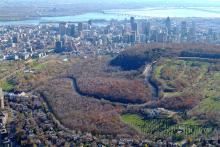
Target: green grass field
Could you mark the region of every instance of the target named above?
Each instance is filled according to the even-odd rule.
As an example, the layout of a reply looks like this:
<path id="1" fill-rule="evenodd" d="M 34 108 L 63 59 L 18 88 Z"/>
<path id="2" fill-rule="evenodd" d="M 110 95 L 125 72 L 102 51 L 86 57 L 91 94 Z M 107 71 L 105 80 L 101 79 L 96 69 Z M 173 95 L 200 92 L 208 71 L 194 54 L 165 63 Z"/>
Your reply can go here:
<path id="1" fill-rule="evenodd" d="M 194 125 L 198 123 L 216 125 L 220 126 L 220 86 L 220 79 L 219 62 L 213 63 L 214 62 L 194 61 L 183 60 L 172 58 L 164 58 L 159 62 L 158 62 L 156 67 L 154 71 L 154 75 L 155 79 L 159 81 L 162 85 L 162 90 L 163 88 L 162 95 L 165 97 L 180 97 L 186 94 L 197 95 L 200 101 L 193 109 L 187 111 L 188 116 L 194 118 L 193 120 L 184 122 L 188 124 L 190 123 Z M 202 114 L 204 117 L 202 120 L 200 117 Z M 168 89 L 171 92 L 164 92 Z M 200 133 L 196 133 L 194 136 L 198 135 Z"/>
<path id="2" fill-rule="evenodd" d="M 35 70 L 40 71 L 46 68 L 47 63 L 40 63 L 40 62 L 36 60 L 32 60 L 31 64 L 30 62 L 30 67 Z"/>
<path id="3" fill-rule="evenodd" d="M 5 81 L 1 83 L 1 87 L 3 90 L 4 91 L 10 91 L 14 89 L 15 85 L 12 83 L 8 81 Z"/>
<path id="4" fill-rule="evenodd" d="M 11 82 L 10 79 L 12 75 L 12 73 L 14 73 L 20 69 L 24 66 L 23 62 L 6 61 L 5 61 L 1 61 L 0 68 L 0 87 L 5 91 L 10 91 L 14 89 L 15 85 L 15 83 Z"/>
<path id="5" fill-rule="evenodd" d="M 200 115 L 205 114 L 207 117 L 208 121 L 218 125 L 220 125 L 220 87 L 220 73 L 216 71 L 217 72 L 213 72 L 206 77 L 207 80 L 200 84 L 204 86 L 202 88 L 203 94 L 203 98 L 199 105 L 194 108 L 194 109 L 189 112 L 193 114 Z"/>
<path id="6" fill-rule="evenodd" d="M 212 130 L 212 128 L 203 128 L 202 126 L 198 125 L 196 121 L 194 120 L 188 120 L 180 124 L 176 124 L 170 119 L 145 119 L 139 115 L 137 114 L 125 114 L 121 116 L 123 121 L 124 122 L 134 128 L 141 133 L 149 137 L 154 138 L 166 138 L 171 137 L 179 134 L 177 133 L 179 130 L 183 131 L 181 135 L 184 137 L 182 138 L 189 138 L 187 137 L 195 138 L 202 135 L 207 138 L 209 134 Z"/>
<path id="7" fill-rule="evenodd" d="M 219 71 L 211 70 L 210 71 L 210 67 L 214 67 L 217 65 L 213 63 L 212 63 L 196 61 L 187 61 L 175 59 L 165 58 L 159 63 L 154 72 L 155 78 L 162 83 L 162 87 L 166 89 L 172 88 L 175 90 L 172 92 L 163 92 L 163 95 L 166 97 L 180 96 L 186 93 L 200 93 L 202 96 L 203 102 L 201 102 L 201 110 L 202 108 L 206 109 L 206 104 L 212 109 L 220 109 L 214 105 L 219 105 L 220 99 L 220 75 Z M 196 89 L 196 91 L 192 90 Z M 215 102 L 217 103 L 212 103 Z"/>

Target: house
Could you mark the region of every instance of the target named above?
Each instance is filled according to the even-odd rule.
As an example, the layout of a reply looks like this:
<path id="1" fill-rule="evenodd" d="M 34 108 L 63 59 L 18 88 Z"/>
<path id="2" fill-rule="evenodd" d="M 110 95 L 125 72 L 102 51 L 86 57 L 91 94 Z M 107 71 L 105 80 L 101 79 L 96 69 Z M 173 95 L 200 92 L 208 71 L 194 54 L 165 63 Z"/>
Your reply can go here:
<path id="1" fill-rule="evenodd" d="M 32 58 L 41 58 L 46 56 L 46 53 L 42 52 L 36 52 L 32 54 Z"/>
<path id="2" fill-rule="evenodd" d="M 19 56 L 20 59 L 26 60 L 30 57 L 30 53 L 24 52 L 25 53 L 20 53 Z"/>
<path id="3" fill-rule="evenodd" d="M 9 55 L 4 55 L 3 58 L 5 60 L 19 60 L 19 59 L 18 55 L 14 54 L 7 54 Z"/>

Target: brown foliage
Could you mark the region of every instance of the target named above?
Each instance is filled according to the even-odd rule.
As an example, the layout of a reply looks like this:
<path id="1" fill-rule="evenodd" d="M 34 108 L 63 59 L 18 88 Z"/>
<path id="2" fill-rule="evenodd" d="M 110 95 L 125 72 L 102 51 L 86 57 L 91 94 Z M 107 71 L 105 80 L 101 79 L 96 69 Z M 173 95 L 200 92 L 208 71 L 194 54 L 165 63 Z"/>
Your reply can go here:
<path id="1" fill-rule="evenodd" d="M 220 53 L 219 49 L 220 47 L 219 45 L 216 45 L 204 43 L 180 43 L 182 44 L 178 43 L 168 43 L 164 45 L 165 44 L 159 43 L 150 43 L 152 44 L 140 45 L 136 45 L 134 48 L 133 46 L 130 48 L 128 49 L 139 50 L 146 50 L 158 48 L 165 48 L 166 50 L 168 49 L 175 52 L 190 50 L 195 50 L 206 51 L 208 53 Z"/>
<path id="2" fill-rule="evenodd" d="M 159 43 L 150 43 L 152 44 L 143 45 L 139 45 L 133 46 L 122 52 L 110 62 L 111 65 L 120 67 L 124 70 L 136 70 L 143 66 L 147 63 L 157 60 L 162 57 L 171 57 L 169 56 L 176 57 L 197 57 L 215 59 L 219 59 L 220 57 L 220 52 L 219 50 L 220 46 L 216 45 L 204 44 L 192 44 L 188 43 L 184 44 L 185 43 L 179 44 L 169 43 L 164 45 Z"/>
<path id="3" fill-rule="evenodd" d="M 57 79 L 50 81 L 39 89 L 38 90 L 47 100 L 49 105 L 56 116 L 61 122 L 64 125 L 70 129 L 96 133 L 116 135 L 131 135 L 138 134 L 133 130 L 128 127 L 128 126 L 121 122 L 119 113 L 124 108 L 120 106 L 112 106 L 112 105 L 95 99 L 90 97 L 84 97 L 75 92 L 76 91 L 72 88 L 72 84 L 70 79 Z"/>
<path id="4" fill-rule="evenodd" d="M 197 105 L 200 101 L 200 97 L 197 95 L 190 94 L 186 94 L 181 96 L 165 97 L 163 98 L 158 102 L 158 106 L 161 107 L 168 109 L 175 110 L 184 110 L 191 109 Z"/>
<path id="5" fill-rule="evenodd" d="M 143 103 L 149 101 L 151 97 L 151 93 L 149 87 L 145 86 L 143 82 L 136 80 L 116 79 L 112 78 L 94 77 L 96 78 L 88 77 L 78 78 L 77 83 L 78 87 L 81 92 L 92 96 L 106 99 L 111 101 L 127 103 Z"/>

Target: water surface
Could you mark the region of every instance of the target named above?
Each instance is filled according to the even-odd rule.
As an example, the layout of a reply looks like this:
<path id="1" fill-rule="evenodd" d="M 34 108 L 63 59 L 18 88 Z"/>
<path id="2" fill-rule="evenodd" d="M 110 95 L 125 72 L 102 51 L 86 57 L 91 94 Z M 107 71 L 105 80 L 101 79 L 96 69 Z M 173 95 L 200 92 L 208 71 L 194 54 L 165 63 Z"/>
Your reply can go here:
<path id="1" fill-rule="evenodd" d="M 40 23 L 41 22 L 60 22 L 64 21 L 69 22 L 74 22 L 87 21 L 91 19 L 103 19 L 108 20 L 115 19 L 122 20 L 126 18 L 128 19 L 132 16 L 143 19 L 151 17 L 193 17 L 214 18 L 220 18 L 220 8 L 216 7 L 193 7 L 183 8 L 179 7 L 179 8 L 175 7 L 171 7 L 167 8 L 163 7 L 156 7 L 152 8 L 132 9 L 124 9 L 110 10 L 102 12 L 97 12 L 87 13 L 79 15 L 71 16 L 51 17 L 47 17 L 37 18 L 33 20 L 12 21 L 0 21 L 0 25 L 22 25 L 20 24 L 29 25 L 35 25 Z"/>

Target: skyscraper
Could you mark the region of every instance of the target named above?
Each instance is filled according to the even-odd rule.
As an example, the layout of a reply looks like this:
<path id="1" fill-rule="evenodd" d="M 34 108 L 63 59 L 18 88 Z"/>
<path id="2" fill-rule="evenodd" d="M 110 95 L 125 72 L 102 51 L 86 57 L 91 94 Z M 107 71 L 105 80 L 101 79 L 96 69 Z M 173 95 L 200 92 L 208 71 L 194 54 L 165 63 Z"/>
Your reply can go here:
<path id="1" fill-rule="evenodd" d="M 92 20 L 89 20 L 88 23 L 88 29 L 90 30 L 92 26 Z"/>
<path id="2" fill-rule="evenodd" d="M 135 19 L 136 18 L 132 17 L 130 19 L 131 30 L 132 32 L 136 32 L 137 34 L 138 27 L 137 22 L 136 24 Z"/>
<path id="3" fill-rule="evenodd" d="M 55 44 L 55 52 L 57 52 L 58 53 L 63 51 L 63 45 L 62 41 L 57 41 Z"/>
<path id="4" fill-rule="evenodd" d="M 183 42 L 187 40 L 187 25 L 186 21 L 182 21 L 181 24 L 181 41 Z"/>
<path id="5" fill-rule="evenodd" d="M 165 26 L 169 35 L 171 32 L 171 22 L 170 17 L 167 17 L 166 21 L 165 22 Z"/>
<path id="6" fill-rule="evenodd" d="M 188 38 L 187 38 L 189 42 L 195 42 L 196 40 L 196 25 L 194 21 L 193 20 L 192 25 L 189 29 Z"/>
<path id="7" fill-rule="evenodd" d="M 83 24 L 84 23 L 80 22 L 78 24 L 78 31 L 80 35 L 80 32 L 84 31 L 83 30 Z"/>
<path id="8" fill-rule="evenodd" d="M 72 24 L 70 27 L 70 36 L 75 37 L 77 36 L 77 32 L 75 24 Z"/>
<path id="9" fill-rule="evenodd" d="M 136 41 L 136 32 L 132 31 L 130 38 L 130 41 L 133 45 Z"/>
<path id="10" fill-rule="evenodd" d="M 150 21 L 148 21 L 146 25 L 146 27 L 144 33 L 146 36 L 146 42 L 149 42 L 150 41 L 150 37 L 151 27 Z"/>
<path id="11" fill-rule="evenodd" d="M 133 17 L 130 18 L 130 23 L 132 29 L 134 22 L 135 24 L 135 18 Z"/>
<path id="12" fill-rule="evenodd" d="M 67 27 L 67 23 L 59 23 L 59 32 L 61 36 L 65 35 L 66 33 Z"/>
<path id="13" fill-rule="evenodd" d="M 17 36 L 13 36 L 12 39 L 12 43 L 18 43 L 18 37 Z"/>
<path id="14" fill-rule="evenodd" d="M 135 22 L 133 25 L 132 32 L 135 32 L 137 35 L 138 29 L 138 24 Z"/>

